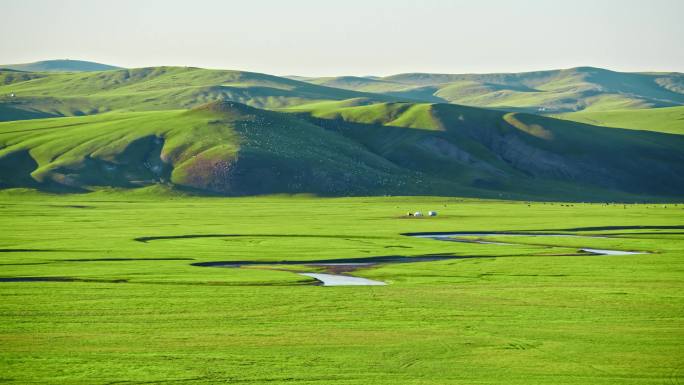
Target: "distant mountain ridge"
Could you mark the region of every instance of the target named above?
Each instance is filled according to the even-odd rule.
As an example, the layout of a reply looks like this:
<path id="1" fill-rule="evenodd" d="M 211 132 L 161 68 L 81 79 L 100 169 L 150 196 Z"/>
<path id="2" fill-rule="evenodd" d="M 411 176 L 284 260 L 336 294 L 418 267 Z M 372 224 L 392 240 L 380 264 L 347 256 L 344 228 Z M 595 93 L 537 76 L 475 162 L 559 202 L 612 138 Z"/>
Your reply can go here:
<path id="1" fill-rule="evenodd" d="M 338 77 L 304 78 L 300 79 L 315 84 L 359 91 L 379 93 L 421 101 L 449 103 L 536 113 L 557 113 L 587 110 L 592 111 L 680 106 L 684 104 L 684 73 L 626 73 L 591 67 L 578 67 L 569 69 L 518 73 L 462 74 L 407 73 L 375 78 L 343 76 Z"/>
<path id="2" fill-rule="evenodd" d="M 0 121 L 50 117 L 89 115 L 116 110 L 133 111 L 187 109 L 218 100 L 230 100 L 261 108 L 279 108 L 320 101 L 341 100 L 364 97 L 377 102 L 401 100 L 400 98 L 379 94 L 374 94 L 317 85 L 261 73 L 227 70 L 214 70 L 191 67 L 146 67 L 148 68 L 125 69 L 80 73 L 24 73 L 20 77 L 16 71 L 0 71 Z M 13 98 L 2 97 L 14 93 L 17 97 Z"/>
<path id="3" fill-rule="evenodd" d="M 87 61 L 64 59 L 57 60 L 48 60 L 29 63 L 15 64 L 0 64 L 0 69 L 7 69 L 31 72 L 86 72 L 103 71 L 121 69 L 121 67 Z"/>
<path id="4" fill-rule="evenodd" d="M 407 73 L 381 77 L 367 76 L 310 77 L 302 76 L 277 77 L 279 82 L 294 81 L 343 90 L 376 95 L 375 99 L 388 101 L 395 100 L 436 103 L 449 103 L 514 111 L 544 114 L 556 114 L 583 111 L 589 112 L 684 106 L 684 74 L 675 72 L 620 72 L 594 67 L 577 67 L 567 69 L 512 73 L 470 74 Z M 126 70 L 119 67 L 93 62 L 74 60 L 48 60 L 33 63 L 0 65 L 0 69 L 5 69 L 32 72 L 88 72 L 118 70 Z M 251 98 L 239 100 L 231 97 L 231 99 L 252 105 L 272 107 L 290 105 L 290 102 L 262 102 L 255 104 Z M 191 67 L 151 67 L 130 70 L 138 72 L 152 68 L 183 68 L 198 69 Z M 346 94 L 346 99 L 361 96 Z M 274 100 L 281 95 L 271 95 Z M 249 73 L 245 71 L 223 71 Z"/>

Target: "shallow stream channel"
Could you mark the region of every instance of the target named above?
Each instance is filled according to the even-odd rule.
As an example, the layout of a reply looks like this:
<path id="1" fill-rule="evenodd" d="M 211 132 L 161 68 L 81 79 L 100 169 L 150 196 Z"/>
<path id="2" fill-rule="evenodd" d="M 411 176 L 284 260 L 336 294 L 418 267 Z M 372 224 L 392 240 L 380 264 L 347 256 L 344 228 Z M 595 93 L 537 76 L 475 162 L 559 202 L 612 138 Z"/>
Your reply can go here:
<path id="1" fill-rule="evenodd" d="M 266 266 L 273 267 L 293 265 L 302 266 L 321 267 L 325 269 L 327 273 L 296 272 L 301 275 L 316 279 L 319 285 L 326 286 L 379 286 L 384 285 L 388 283 L 354 276 L 350 275 L 353 271 L 378 265 L 396 263 L 406 263 L 427 262 L 444 260 L 478 258 L 470 256 L 446 255 L 427 255 L 425 256 L 387 256 L 341 259 L 333 259 L 306 261 L 241 261 L 207 262 L 192 264 L 196 266 L 232 268 L 247 266 Z M 465 232 L 455 232 L 453 233 L 406 233 L 401 235 L 419 238 L 433 239 L 437 241 L 458 242 L 501 245 L 501 247 L 514 244 L 482 240 L 484 238 L 497 236 L 542 237 L 609 238 L 608 236 L 541 233 L 506 233 L 484 232 L 471 233 Z M 584 253 L 595 255 L 610 255 L 614 256 L 644 254 L 648 253 L 643 251 L 633 251 L 598 249 L 585 247 L 578 249 Z"/>

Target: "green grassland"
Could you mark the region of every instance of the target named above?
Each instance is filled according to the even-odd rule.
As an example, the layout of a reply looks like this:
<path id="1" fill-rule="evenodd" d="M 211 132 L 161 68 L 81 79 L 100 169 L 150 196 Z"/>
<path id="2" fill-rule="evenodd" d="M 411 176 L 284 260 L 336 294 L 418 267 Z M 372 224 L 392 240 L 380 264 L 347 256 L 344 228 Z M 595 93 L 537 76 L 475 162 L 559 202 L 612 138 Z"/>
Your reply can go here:
<path id="1" fill-rule="evenodd" d="M 591 68 L 516 74 L 465 75 L 405 74 L 381 78 L 286 78 L 249 72 L 177 67 L 105 70 L 98 63 L 49 61 L 0 73 L 0 383 L 23 384 L 378 384 L 672 384 L 681 383 L 684 336 L 684 204 L 684 139 L 681 128 L 682 74 L 621 73 Z M 352 275 L 385 282 L 388 286 L 324 287 L 297 272 L 325 272 L 322 266 L 307 266 L 307 261 L 385 256 L 421 257 L 437 255 L 455 257 L 442 261 L 377 265 L 354 271 Z M 437 232 L 548 232 L 604 238 L 500 236 L 486 238 L 511 245 L 435 241 L 401 234 Z M 641 251 L 645 254 L 616 256 L 587 254 L 582 248 Z M 237 268 L 196 266 L 219 261 L 252 261 L 268 263 Z M 410 218 L 405 213 L 438 210 L 438 217 Z M 565 113 L 558 119 L 529 113 Z"/>
<path id="2" fill-rule="evenodd" d="M 304 196 L 271 196 L 240 198 L 193 198 L 158 186 L 122 192 L 109 190 L 86 194 L 51 195 L 19 190 L 0 191 L 0 301 L 0 376 L 6 384 L 220 383 L 273 384 L 660 384 L 681 382 L 684 335 L 684 304 L 682 204 L 618 205 L 514 202 L 432 197 L 316 198 Z M 353 274 L 389 283 L 380 287 L 322 287 L 293 272 L 272 269 L 196 267 L 190 263 L 238 260 L 268 261 L 349 258 L 389 255 L 419 256 L 430 253 L 475 257 L 437 262 L 386 265 L 360 270 Z M 508 246 L 435 241 L 401 236 L 407 232 L 448 231 L 530 231 L 534 230 L 607 235 L 611 238 L 499 238 L 517 244 Z M 577 252 L 582 247 L 647 251 L 651 254 L 622 256 L 591 256 Z M 438 210 L 436 218 L 410 219 L 401 216 L 408 210 Z M 12 277 L 72 278 L 63 282 L 7 282 Z M 137 241 L 138 237 L 214 235 L 210 237 Z"/>
<path id="3" fill-rule="evenodd" d="M 556 117 L 599 126 L 615 127 L 630 129 L 655 131 L 682 135 L 684 132 L 684 107 L 671 107 L 667 108 L 661 108 L 595 112 L 581 112 L 562 114 Z"/>

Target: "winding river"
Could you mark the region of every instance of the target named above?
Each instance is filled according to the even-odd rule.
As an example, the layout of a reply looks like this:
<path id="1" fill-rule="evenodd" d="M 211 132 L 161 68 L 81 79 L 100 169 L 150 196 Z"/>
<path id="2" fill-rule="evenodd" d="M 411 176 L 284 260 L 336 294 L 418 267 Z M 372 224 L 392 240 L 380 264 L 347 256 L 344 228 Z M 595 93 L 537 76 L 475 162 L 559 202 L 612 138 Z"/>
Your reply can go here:
<path id="1" fill-rule="evenodd" d="M 313 273 L 298 273 L 301 275 L 310 277 L 315 279 L 321 282 L 325 286 L 379 286 L 386 285 L 386 282 L 377 281 L 363 278 L 344 275 L 335 274 Z"/>
<path id="2" fill-rule="evenodd" d="M 297 272 L 301 275 L 316 279 L 324 286 L 374 286 L 387 285 L 383 282 L 344 274 L 362 268 L 380 264 L 426 262 L 443 260 L 477 258 L 470 256 L 444 255 L 427 255 L 413 257 L 399 256 L 389 256 L 307 261 L 286 261 L 272 262 L 250 261 L 212 262 L 197 263 L 196 266 L 235 267 L 261 265 L 275 266 L 282 265 L 293 265 L 322 266 L 332 273 Z M 524 237 L 568 237 L 591 238 L 609 238 L 608 236 L 563 234 L 553 233 L 506 233 L 484 232 L 473 233 L 463 232 L 453 233 L 407 233 L 402 235 L 414 237 L 431 239 L 441 241 L 475 243 L 483 244 L 512 245 L 512 243 L 497 242 L 466 238 L 471 237 L 515 236 Z M 646 254 L 642 251 L 633 251 L 587 248 L 580 248 L 582 252 L 598 255 L 612 255 L 610 256 Z"/>
<path id="3" fill-rule="evenodd" d="M 539 237 L 568 237 L 591 238 L 610 238 L 606 236 L 593 235 L 555 234 L 540 234 L 518 233 L 409 233 L 404 235 L 420 238 L 425 238 L 443 241 L 461 242 L 485 244 L 508 245 L 513 245 L 510 243 L 485 241 L 481 240 L 477 240 L 463 239 L 462 237 L 471 236 L 481 237 L 502 236 Z M 644 252 L 636 251 L 610 250 L 604 249 L 582 248 L 579 250 L 598 255 L 627 255 L 644 254 Z"/>

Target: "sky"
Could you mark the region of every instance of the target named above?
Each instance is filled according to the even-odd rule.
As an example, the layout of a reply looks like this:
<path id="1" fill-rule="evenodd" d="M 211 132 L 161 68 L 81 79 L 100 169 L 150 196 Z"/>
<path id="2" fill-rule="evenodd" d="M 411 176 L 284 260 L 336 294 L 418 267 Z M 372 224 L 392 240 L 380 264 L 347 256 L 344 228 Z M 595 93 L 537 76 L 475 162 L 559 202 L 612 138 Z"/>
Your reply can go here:
<path id="1" fill-rule="evenodd" d="M 1 0 L 0 64 L 12 64 L 51 59 L 79 59 L 127 67 L 172 65 L 243 70 L 283 75 L 327 76 L 348 75 L 385 75 L 409 72 L 463 73 L 516 72 L 586 66 L 595 66 L 621 71 L 684 71 L 684 0 L 479 0 L 475 1 L 455 0 L 242 0 L 238 1 L 202 0 Z"/>

